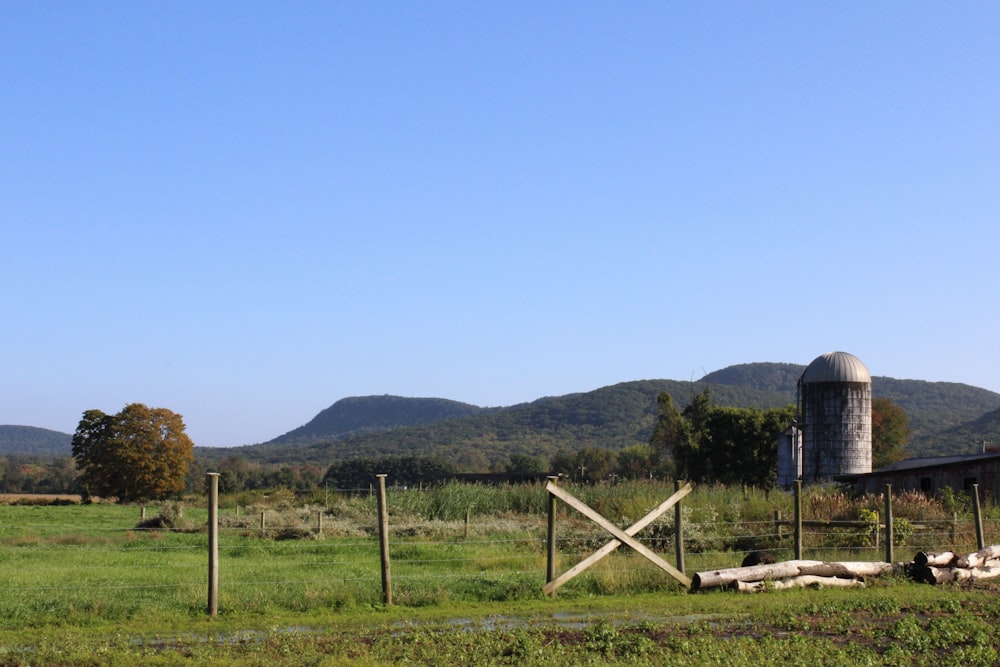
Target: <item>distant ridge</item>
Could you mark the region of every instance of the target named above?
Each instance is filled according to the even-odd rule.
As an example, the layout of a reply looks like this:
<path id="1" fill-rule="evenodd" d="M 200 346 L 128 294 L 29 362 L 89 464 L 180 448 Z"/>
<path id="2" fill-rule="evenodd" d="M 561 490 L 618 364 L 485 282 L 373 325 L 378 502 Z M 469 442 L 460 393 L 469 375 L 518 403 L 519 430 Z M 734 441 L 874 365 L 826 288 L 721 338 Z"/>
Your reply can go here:
<path id="1" fill-rule="evenodd" d="M 707 374 L 700 381 L 704 383 L 743 386 L 765 391 L 772 391 L 791 393 L 794 399 L 798 381 L 807 366 L 784 363 L 760 362 L 735 365 Z"/>
<path id="2" fill-rule="evenodd" d="M 638 380 L 506 407 L 486 408 L 443 398 L 413 398 L 390 395 L 350 397 L 339 400 L 305 424 L 265 443 L 227 448 L 196 447 L 197 455 L 209 461 L 237 455 L 261 463 L 328 465 L 335 461 L 365 456 L 424 455 L 443 457 L 470 471 L 504 468 L 513 453 L 544 457 L 562 451 L 588 447 L 615 450 L 648 443 L 657 414 L 657 396 L 666 391 L 682 409 L 693 396 L 710 387 L 715 405 L 763 409 L 794 404 L 797 384 L 805 365 L 764 362 L 734 365 L 708 374 L 698 381 Z M 1000 447 L 1000 394 L 965 384 L 873 377 L 873 396 L 890 399 L 906 411 L 914 433 L 907 451 L 910 456 L 970 454 L 982 448 L 984 441 Z M 70 455 L 71 435 L 25 426 L 0 426 L 0 454 Z"/>
<path id="3" fill-rule="evenodd" d="M 590 391 L 545 398 L 513 406 L 489 409 L 449 400 L 377 396 L 344 398 L 319 414 L 311 422 L 267 443 L 236 448 L 199 448 L 199 455 L 217 459 L 234 454 L 265 463 L 328 463 L 362 456 L 423 455 L 444 457 L 471 471 L 503 466 L 513 453 L 547 457 L 559 451 L 592 447 L 616 450 L 648 442 L 657 411 L 656 397 L 667 391 L 682 409 L 696 394 L 710 387 L 715 405 L 764 409 L 796 403 L 796 385 L 806 367 L 798 364 L 759 362 L 732 366 L 707 374 L 699 381 L 645 380 L 625 382 Z M 964 384 L 874 377 L 872 395 L 891 399 L 907 412 L 914 433 L 908 449 L 910 456 L 974 452 L 975 442 L 993 438 L 1000 444 L 1000 418 L 987 418 L 985 414 L 1000 408 L 1000 394 Z"/>
<path id="4" fill-rule="evenodd" d="M 412 398 L 390 395 L 353 397 L 342 399 L 322 411 L 306 424 L 271 440 L 267 444 L 280 444 L 314 440 L 318 437 L 340 439 L 356 435 L 405 427 L 470 416 L 483 413 L 486 409 L 473 405 L 452 400 L 436 398 Z"/>
<path id="5" fill-rule="evenodd" d="M 451 461 L 464 470 L 481 471 L 504 466 L 513 453 L 547 457 L 561 450 L 574 450 L 587 447 L 617 450 L 649 441 L 657 413 L 657 396 L 662 392 L 670 393 L 681 407 L 708 385 L 683 381 L 660 380 L 641 380 L 621 383 L 587 392 L 542 398 L 535 401 L 502 408 L 481 408 L 474 414 L 381 430 L 372 429 L 343 437 L 327 434 L 308 435 L 301 431 L 289 432 L 278 441 L 236 448 L 197 448 L 198 456 L 218 460 L 232 454 L 263 463 L 329 463 L 358 457 L 399 456 L 435 456 Z M 714 400 L 723 405 L 744 405 L 761 408 L 778 407 L 789 404 L 788 394 L 718 384 L 713 390 Z"/>
<path id="6" fill-rule="evenodd" d="M 0 454 L 9 455 L 54 456 L 70 456 L 72 452 L 72 435 L 52 430 L 29 426 L 7 425 L 0 425 Z"/>

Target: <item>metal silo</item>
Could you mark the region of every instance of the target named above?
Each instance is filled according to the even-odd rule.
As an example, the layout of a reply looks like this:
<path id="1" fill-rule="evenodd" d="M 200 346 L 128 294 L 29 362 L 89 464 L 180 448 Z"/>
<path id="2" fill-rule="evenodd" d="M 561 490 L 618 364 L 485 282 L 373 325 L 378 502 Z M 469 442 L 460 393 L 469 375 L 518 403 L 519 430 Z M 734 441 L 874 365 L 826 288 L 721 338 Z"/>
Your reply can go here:
<path id="1" fill-rule="evenodd" d="M 796 422 L 782 433 L 778 442 L 777 467 L 777 485 L 781 488 L 788 488 L 794 485 L 795 481 L 802 478 L 802 433 Z"/>
<path id="2" fill-rule="evenodd" d="M 872 463 L 871 414 L 871 377 L 867 368 L 856 356 L 843 352 L 831 352 L 816 358 L 805 370 L 799 381 L 799 397 L 803 435 L 802 458 L 802 479 L 806 481 L 825 480 L 840 475 L 871 472 Z"/>

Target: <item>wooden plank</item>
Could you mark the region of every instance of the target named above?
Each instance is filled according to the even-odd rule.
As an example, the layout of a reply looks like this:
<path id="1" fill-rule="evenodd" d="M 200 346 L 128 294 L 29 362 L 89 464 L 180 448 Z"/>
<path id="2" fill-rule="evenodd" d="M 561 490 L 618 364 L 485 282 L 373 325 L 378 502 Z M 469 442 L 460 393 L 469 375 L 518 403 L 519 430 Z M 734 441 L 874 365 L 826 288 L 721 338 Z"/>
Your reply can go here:
<path id="1" fill-rule="evenodd" d="M 584 571 L 592 565 L 612 552 L 623 543 L 617 539 L 612 539 L 592 554 L 575 565 L 560 576 L 549 581 L 543 589 L 544 594 L 550 595 L 567 582 Z M 692 491 L 692 485 L 688 483 L 677 491 L 665 501 L 624 531 L 628 536 L 633 536 L 645 528 Z M 690 582 L 684 584 L 689 587 Z"/>
<path id="2" fill-rule="evenodd" d="M 690 586 L 691 582 L 689 578 L 632 537 L 691 491 L 690 483 L 686 485 L 638 522 L 624 531 L 587 505 L 556 485 L 549 482 L 546 487 L 547 491 L 578 511 L 616 538 L 576 566 L 546 585 L 543 590 L 546 594 L 550 594 L 563 584 L 623 544 L 627 545 L 686 586 Z"/>

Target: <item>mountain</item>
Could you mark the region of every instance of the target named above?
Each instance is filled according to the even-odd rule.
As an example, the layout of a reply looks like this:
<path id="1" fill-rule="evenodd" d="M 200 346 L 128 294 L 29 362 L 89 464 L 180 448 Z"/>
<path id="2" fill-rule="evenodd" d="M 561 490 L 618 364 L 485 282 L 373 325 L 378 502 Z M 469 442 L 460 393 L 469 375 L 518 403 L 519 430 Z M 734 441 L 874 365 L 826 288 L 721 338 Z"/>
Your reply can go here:
<path id="1" fill-rule="evenodd" d="M 0 455 L 63 456 L 70 456 L 72 435 L 52 430 L 28 426 L 0 425 Z"/>
<path id="2" fill-rule="evenodd" d="M 796 384 L 806 366 L 780 363 L 751 363 L 732 366 L 707 374 L 698 381 L 639 380 L 502 408 L 486 408 L 441 398 L 410 398 L 386 395 L 344 398 L 325 409 L 305 424 L 263 444 L 226 448 L 195 448 L 199 458 L 214 462 L 233 455 L 262 463 L 328 465 L 336 461 L 365 456 L 411 455 L 440 456 L 469 471 L 480 471 L 505 464 L 514 453 L 546 457 L 561 451 L 592 447 L 616 450 L 648 442 L 657 414 L 657 397 L 663 392 L 669 393 L 678 407 L 684 408 L 693 396 L 710 387 L 715 405 L 767 409 L 796 403 Z M 1000 394 L 965 384 L 873 377 L 873 396 L 891 399 L 907 412 L 913 432 L 908 451 L 911 456 L 979 452 L 985 439 L 1000 447 Z M 0 454 L 52 451 L 69 455 L 71 435 L 29 427 L 0 426 Z"/>
<path id="3" fill-rule="evenodd" d="M 352 422 L 354 433 L 345 437 L 316 432 L 308 436 L 298 432 L 293 441 L 288 437 L 297 430 L 264 444 L 237 448 L 199 448 L 198 455 L 215 461 L 232 454 L 263 463 L 316 463 L 327 465 L 335 461 L 365 456 L 406 455 L 439 456 L 469 470 L 483 470 L 506 463 L 512 453 L 520 453 L 535 456 L 550 456 L 562 449 L 593 447 L 616 449 L 648 442 L 657 414 L 657 396 L 666 390 L 681 408 L 708 384 L 666 380 L 641 380 L 622 383 L 588 392 L 539 399 L 533 402 L 504 408 L 484 409 L 474 414 L 379 430 L 364 428 L 362 421 Z M 790 401 L 787 394 L 745 387 L 720 385 L 712 388 L 715 402 L 722 405 L 738 405 L 766 408 L 787 405 Z M 369 414 L 370 421 L 378 414 L 376 410 Z M 379 403 L 368 404 L 374 409 Z"/>
<path id="4" fill-rule="evenodd" d="M 798 381 L 806 367 L 801 365 L 782 363 L 761 362 L 735 365 L 707 374 L 699 382 L 715 385 L 725 385 L 744 386 L 765 391 L 780 392 L 792 397 L 790 402 L 794 402 Z"/>
<path id="5" fill-rule="evenodd" d="M 648 442 L 657 414 L 657 396 L 667 391 L 681 409 L 693 396 L 710 387 L 715 405 L 766 409 L 795 403 L 797 382 L 806 366 L 780 363 L 751 363 L 732 366 L 710 373 L 698 381 L 648 380 L 626 382 L 587 392 L 545 398 L 515 406 L 488 409 L 442 399 L 420 399 L 391 396 L 360 397 L 340 400 L 305 425 L 267 443 L 239 448 L 199 448 L 198 455 L 215 461 L 231 454 L 264 463 L 314 463 L 322 465 L 363 456 L 412 455 L 439 456 L 472 471 L 504 464 L 513 453 L 547 457 L 561 450 L 596 447 L 616 450 Z M 872 395 L 891 399 L 907 412 L 913 432 L 909 452 L 913 456 L 975 451 L 976 441 L 993 440 L 1000 444 L 1000 413 L 989 419 L 987 414 L 1000 408 L 1000 394 L 964 384 L 874 377 Z"/>
<path id="6" fill-rule="evenodd" d="M 331 438 L 340 439 L 356 435 L 476 415 L 487 409 L 453 400 L 434 398 L 413 398 L 385 395 L 379 396 L 353 397 L 342 399 L 320 412 L 308 423 L 270 441 L 265 444 L 285 444 L 314 441 L 318 438 Z"/>
<path id="7" fill-rule="evenodd" d="M 938 435 L 938 441 L 943 443 L 952 442 L 961 443 L 962 450 L 971 453 L 1000 449 L 1000 408 L 989 412 L 976 419 L 958 426 L 947 429 Z"/>

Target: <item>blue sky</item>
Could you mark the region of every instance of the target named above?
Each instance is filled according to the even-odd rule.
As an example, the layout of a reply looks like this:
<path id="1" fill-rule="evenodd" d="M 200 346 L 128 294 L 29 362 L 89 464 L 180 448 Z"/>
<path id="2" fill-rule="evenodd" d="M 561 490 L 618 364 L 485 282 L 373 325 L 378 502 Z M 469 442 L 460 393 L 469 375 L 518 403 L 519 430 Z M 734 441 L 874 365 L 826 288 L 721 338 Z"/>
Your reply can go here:
<path id="1" fill-rule="evenodd" d="M 1000 9 L 997 3 L 547 2 L 0 2 L 0 292 L 3 308 L 0 422 L 72 431 L 87 408 L 115 412 L 132 401 L 179 411 L 198 446 L 263 442 L 299 426 L 341 397 L 374 394 L 442 397 L 488 406 L 507 405 L 644 378 L 693 379 L 732 364 L 766 361 L 806 364 L 822 353 L 841 349 L 861 357 L 874 375 L 967 383 L 1000 392 L 996 261 L 1000 224 Z"/>

